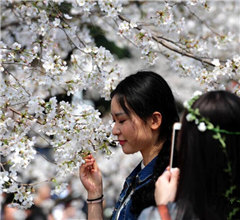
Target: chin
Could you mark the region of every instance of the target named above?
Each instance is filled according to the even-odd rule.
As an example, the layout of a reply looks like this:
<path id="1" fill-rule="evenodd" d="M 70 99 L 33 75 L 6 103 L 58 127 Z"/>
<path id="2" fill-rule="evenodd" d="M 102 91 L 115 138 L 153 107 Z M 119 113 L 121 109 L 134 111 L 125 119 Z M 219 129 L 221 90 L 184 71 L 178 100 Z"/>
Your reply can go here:
<path id="1" fill-rule="evenodd" d="M 136 153 L 136 151 L 132 151 L 124 147 L 122 147 L 122 149 L 123 153 L 129 155 L 127 154 L 132 154 Z"/>

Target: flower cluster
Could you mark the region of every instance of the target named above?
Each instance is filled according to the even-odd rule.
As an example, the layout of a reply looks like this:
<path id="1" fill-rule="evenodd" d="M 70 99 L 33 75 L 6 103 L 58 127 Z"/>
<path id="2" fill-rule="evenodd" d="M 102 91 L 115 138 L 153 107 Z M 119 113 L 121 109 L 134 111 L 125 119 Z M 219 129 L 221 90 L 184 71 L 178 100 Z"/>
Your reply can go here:
<path id="1" fill-rule="evenodd" d="M 111 91 L 115 88 L 118 82 L 127 75 L 120 63 L 125 60 L 118 60 L 116 50 L 127 48 L 132 58 L 139 61 L 135 69 L 148 65 L 159 65 L 158 61 L 169 67 L 169 75 L 174 74 L 191 77 L 197 81 L 204 89 L 208 90 L 231 87 L 235 93 L 240 94 L 240 72 L 239 41 L 237 35 L 239 7 L 235 7 L 234 0 L 228 3 L 220 2 L 216 3 L 203 0 L 194 0 L 170 2 L 166 1 L 141 1 L 137 2 L 126 0 L 67 0 L 17 1 L 7 0 L 2 2 L 2 16 L 0 50 L 0 144 L 1 150 L 0 154 L 3 159 L 0 163 L 1 168 L 0 175 L 3 177 L 0 182 L 3 191 L 9 193 L 15 193 L 15 200 L 27 207 L 32 203 L 32 196 L 34 185 L 27 185 L 27 178 L 23 171 L 31 167 L 38 154 L 37 147 L 48 147 L 53 149 L 54 165 L 58 175 L 54 178 L 47 175 L 46 179 L 53 182 L 59 190 L 67 185 L 64 181 L 64 176 L 74 173 L 82 161 L 82 156 L 88 152 L 103 151 L 105 155 L 109 154 L 108 144 L 113 140 L 110 134 L 111 126 L 103 121 L 98 110 L 83 103 L 73 104 L 69 102 L 57 100 L 57 95 L 66 93 L 69 97 L 85 90 L 95 90 L 102 97 L 109 101 Z M 114 45 L 109 47 L 103 44 L 99 44 L 98 37 L 93 34 L 94 29 L 99 29 L 104 39 Z M 201 131 L 212 126 L 201 120 L 198 125 Z M 190 120 L 196 120 L 194 113 L 188 116 Z M 113 185 L 115 180 L 109 178 L 109 182 Z M 132 65 L 125 68 L 131 70 Z"/>

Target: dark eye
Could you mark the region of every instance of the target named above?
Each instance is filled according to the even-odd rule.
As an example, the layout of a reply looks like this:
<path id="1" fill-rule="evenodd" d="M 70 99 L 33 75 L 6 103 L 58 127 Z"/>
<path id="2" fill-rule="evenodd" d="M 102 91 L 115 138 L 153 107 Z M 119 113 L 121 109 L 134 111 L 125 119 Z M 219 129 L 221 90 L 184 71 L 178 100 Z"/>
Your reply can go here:
<path id="1" fill-rule="evenodd" d="M 122 124 L 127 120 L 120 120 L 119 123 Z"/>

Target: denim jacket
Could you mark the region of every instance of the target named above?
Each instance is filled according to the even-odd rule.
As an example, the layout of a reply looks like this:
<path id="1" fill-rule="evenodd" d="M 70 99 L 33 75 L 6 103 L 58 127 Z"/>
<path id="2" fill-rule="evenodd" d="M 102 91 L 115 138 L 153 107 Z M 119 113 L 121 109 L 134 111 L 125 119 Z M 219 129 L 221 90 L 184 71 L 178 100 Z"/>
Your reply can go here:
<path id="1" fill-rule="evenodd" d="M 138 164 L 138 165 L 131 173 L 127 178 L 124 184 L 124 186 L 120 194 L 120 196 L 118 202 L 117 202 L 111 218 L 112 220 L 131 220 L 138 219 L 133 215 L 130 210 L 132 203 L 132 199 L 129 200 L 122 209 L 120 213 L 119 218 L 117 219 L 118 214 L 118 210 L 120 209 L 122 204 L 125 200 L 132 188 L 134 192 L 136 191 L 142 187 L 150 181 L 153 174 L 154 165 L 155 165 L 157 157 L 156 157 L 141 170 L 141 163 Z"/>

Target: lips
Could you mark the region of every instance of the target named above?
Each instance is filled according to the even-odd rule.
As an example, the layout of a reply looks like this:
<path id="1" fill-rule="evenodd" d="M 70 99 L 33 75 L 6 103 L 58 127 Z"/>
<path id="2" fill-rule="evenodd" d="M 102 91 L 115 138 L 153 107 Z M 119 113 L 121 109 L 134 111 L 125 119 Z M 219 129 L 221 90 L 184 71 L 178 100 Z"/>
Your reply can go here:
<path id="1" fill-rule="evenodd" d="M 119 140 L 120 145 L 123 145 L 127 142 L 125 140 Z"/>

